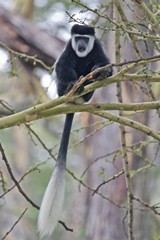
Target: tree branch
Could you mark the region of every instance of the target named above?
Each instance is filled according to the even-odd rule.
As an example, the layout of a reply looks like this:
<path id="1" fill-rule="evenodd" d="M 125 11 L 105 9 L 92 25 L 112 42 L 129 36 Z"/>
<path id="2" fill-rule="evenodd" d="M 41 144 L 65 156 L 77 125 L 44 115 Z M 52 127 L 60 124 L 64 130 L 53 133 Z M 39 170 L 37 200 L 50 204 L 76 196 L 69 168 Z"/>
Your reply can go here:
<path id="1" fill-rule="evenodd" d="M 39 205 L 38 207 L 26 194 L 22 189 L 19 183 L 14 176 L 14 175 L 8 161 L 3 148 L 0 142 L 0 151 L 2 155 L 2 159 L 3 159 L 5 163 L 9 174 L 11 178 L 17 187 L 19 191 L 23 196 L 34 208 L 39 209 Z"/>
<path id="2" fill-rule="evenodd" d="M 148 135 L 149 136 L 150 136 L 159 141 L 160 141 L 160 134 L 149 127 L 146 126 L 138 122 L 125 117 L 124 117 L 109 113 L 110 112 L 103 111 L 97 112 L 99 111 L 88 111 L 90 112 L 97 115 L 112 121 L 125 125 L 138 130 Z"/>
<path id="3" fill-rule="evenodd" d="M 5 238 L 11 233 L 14 228 L 22 218 L 28 209 L 27 207 L 22 213 L 18 219 L 16 221 L 8 232 L 6 232 L 5 236 L 2 237 L 1 240 L 7 239 Z"/>

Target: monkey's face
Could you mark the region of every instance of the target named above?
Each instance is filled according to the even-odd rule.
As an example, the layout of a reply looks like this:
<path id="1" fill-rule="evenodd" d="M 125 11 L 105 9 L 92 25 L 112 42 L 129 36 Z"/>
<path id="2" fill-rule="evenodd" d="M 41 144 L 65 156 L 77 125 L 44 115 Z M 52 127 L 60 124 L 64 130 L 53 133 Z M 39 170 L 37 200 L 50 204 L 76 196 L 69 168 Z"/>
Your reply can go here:
<path id="1" fill-rule="evenodd" d="M 78 57 L 86 57 L 93 48 L 94 43 L 95 39 L 95 37 L 90 35 L 83 35 L 77 34 L 73 34 L 71 40 L 72 47 Z"/>

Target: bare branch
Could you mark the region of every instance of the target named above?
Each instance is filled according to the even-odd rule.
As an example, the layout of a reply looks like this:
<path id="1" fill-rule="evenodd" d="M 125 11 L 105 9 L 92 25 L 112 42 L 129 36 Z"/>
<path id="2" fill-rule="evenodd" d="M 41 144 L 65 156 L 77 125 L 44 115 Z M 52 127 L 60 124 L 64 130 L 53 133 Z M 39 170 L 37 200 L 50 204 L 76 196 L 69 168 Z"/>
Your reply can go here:
<path id="1" fill-rule="evenodd" d="M 9 231 L 5 234 L 6 235 L 2 237 L 1 240 L 7 239 L 6 238 L 12 231 L 15 227 L 20 221 L 28 209 L 27 207 L 22 213 L 15 223 L 13 225 Z"/>
<path id="2" fill-rule="evenodd" d="M 23 196 L 34 208 L 39 209 L 39 205 L 38 207 L 26 194 L 22 189 L 19 183 L 14 176 L 14 175 L 8 161 L 3 148 L 0 142 L 0 150 L 2 155 L 2 159 L 3 159 L 5 163 L 9 174 L 12 180 L 15 184 L 19 191 Z"/>

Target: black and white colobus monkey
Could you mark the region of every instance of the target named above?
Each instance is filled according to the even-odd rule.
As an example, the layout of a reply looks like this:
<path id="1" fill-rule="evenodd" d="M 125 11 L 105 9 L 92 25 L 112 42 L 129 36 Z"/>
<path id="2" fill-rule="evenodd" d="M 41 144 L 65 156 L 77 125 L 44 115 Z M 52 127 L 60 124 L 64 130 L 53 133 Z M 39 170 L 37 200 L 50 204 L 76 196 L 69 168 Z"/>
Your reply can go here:
<path id="1" fill-rule="evenodd" d="M 71 38 L 62 54 L 58 60 L 55 65 L 55 70 L 56 80 L 58 95 L 61 96 L 68 92 L 72 87 L 78 80 L 80 76 L 84 76 L 97 68 L 109 64 L 109 60 L 105 54 L 99 41 L 95 36 L 94 28 L 84 25 L 79 25 L 77 24 L 72 27 L 71 32 Z M 51 235 L 58 221 L 60 214 L 63 202 L 65 186 L 65 178 L 66 158 L 69 139 L 73 118 L 74 114 L 72 113 L 66 115 L 66 119 L 62 136 L 58 155 L 56 165 L 44 195 L 41 206 L 39 215 L 38 224 L 38 228 L 41 236 Z M 82 97 L 85 103 L 90 100 L 94 92 L 89 92 Z M 105 75 L 109 77 L 112 75 L 112 68 L 109 68 Z M 80 91 L 84 90 L 82 85 L 79 90 Z M 89 83 L 84 83 L 85 85 Z"/>

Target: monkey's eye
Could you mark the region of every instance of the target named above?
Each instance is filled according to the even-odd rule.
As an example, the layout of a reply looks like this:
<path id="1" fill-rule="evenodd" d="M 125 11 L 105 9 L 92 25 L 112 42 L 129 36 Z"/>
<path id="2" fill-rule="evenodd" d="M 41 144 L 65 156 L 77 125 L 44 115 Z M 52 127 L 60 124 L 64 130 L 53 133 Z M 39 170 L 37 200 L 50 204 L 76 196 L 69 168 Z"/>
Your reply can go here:
<path id="1" fill-rule="evenodd" d="M 80 41 L 84 41 L 87 45 L 89 41 L 89 38 L 87 37 L 75 37 L 75 41 L 76 43 Z"/>

